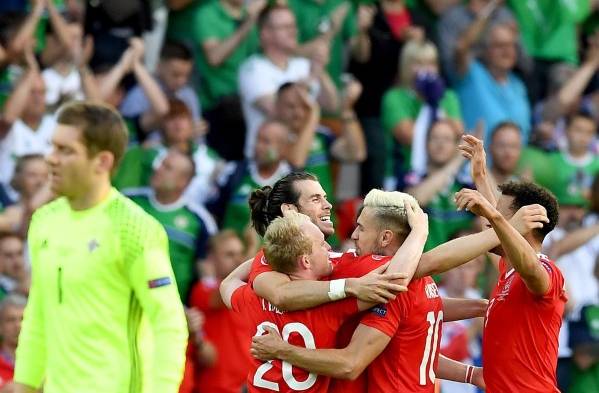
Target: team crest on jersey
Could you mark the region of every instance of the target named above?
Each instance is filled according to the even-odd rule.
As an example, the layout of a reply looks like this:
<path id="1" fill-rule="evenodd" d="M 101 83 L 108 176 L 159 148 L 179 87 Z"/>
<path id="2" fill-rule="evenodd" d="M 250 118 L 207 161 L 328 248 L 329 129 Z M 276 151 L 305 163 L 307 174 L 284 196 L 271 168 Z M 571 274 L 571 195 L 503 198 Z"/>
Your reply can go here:
<path id="1" fill-rule="evenodd" d="M 508 278 L 507 278 L 500 293 L 497 296 L 497 300 L 504 301 L 508 294 L 515 276 L 513 274 Z"/>
<path id="2" fill-rule="evenodd" d="M 174 222 L 175 226 L 180 229 L 184 229 L 188 226 L 189 222 L 189 221 L 186 216 L 181 215 L 179 215 L 175 217 Z"/>
<path id="3" fill-rule="evenodd" d="M 93 239 L 88 242 L 88 249 L 90 253 L 94 251 L 99 247 L 99 242 L 95 239 Z"/>
<path id="4" fill-rule="evenodd" d="M 263 265 L 267 266 L 268 264 L 267 260 L 266 260 L 264 255 L 263 255 L 260 260 L 260 263 Z"/>
<path id="5" fill-rule="evenodd" d="M 437 285 L 434 283 L 430 283 L 425 285 L 425 293 L 428 299 L 432 299 L 440 297 Z"/>
<path id="6" fill-rule="evenodd" d="M 385 317 L 387 312 L 387 309 L 385 305 L 378 305 L 376 306 L 371 308 L 370 310 L 371 312 L 376 314 L 381 317 Z"/>

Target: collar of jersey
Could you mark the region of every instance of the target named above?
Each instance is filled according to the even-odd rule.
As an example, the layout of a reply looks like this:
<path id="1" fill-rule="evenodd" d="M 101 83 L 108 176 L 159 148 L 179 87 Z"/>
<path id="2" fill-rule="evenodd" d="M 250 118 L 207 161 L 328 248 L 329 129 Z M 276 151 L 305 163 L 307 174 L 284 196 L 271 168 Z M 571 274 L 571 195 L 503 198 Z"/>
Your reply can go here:
<path id="1" fill-rule="evenodd" d="M 67 205 L 70 210 L 72 216 L 77 217 L 81 217 L 86 216 L 100 210 L 113 200 L 119 193 L 113 186 L 109 192 L 107 196 L 101 202 L 94 206 L 90 208 L 82 210 L 76 210 L 72 209 L 67 201 Z"/>
<path id="2" fill-rule="evenodd" d="M 149 201 L 152 206 L 157 210 L 163 212 L 168 212 L 176 210 L 182 208 L 186 205 L 186 201 L 184 195 L 174 202 L 169 204 L 163 204 L 158 201 L 155 196 L 155 193 L 152 191 L 149 196 Z"/>

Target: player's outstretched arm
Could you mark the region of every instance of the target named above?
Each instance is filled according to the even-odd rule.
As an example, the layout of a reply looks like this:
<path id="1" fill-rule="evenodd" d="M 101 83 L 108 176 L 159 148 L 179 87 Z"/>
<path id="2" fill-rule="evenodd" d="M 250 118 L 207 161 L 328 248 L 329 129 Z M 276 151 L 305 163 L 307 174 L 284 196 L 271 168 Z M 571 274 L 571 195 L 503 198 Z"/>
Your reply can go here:
<path id="1" fill-rule="evenodd" d="M 222 281 L 219 289 L 220 291 L 220 295 L 226 307 L 230 309 L 232 308 L 231 298 L 236 289 L 246 284 L 247 283 L 243 280 L 247 280 L 252 264 L 252 260 L 250 259 L 241 264 Z"/>
<path id="2" fill-rule="evenodd" d="M 462 320 L 480 317 L 484 317 L 488 306 L 488 299 L 470 299 L 448 298 L 442 298 L 443 304 L 443 322 Z"/>
<path id="3" fill-rule="evenodd" d="M 39 267 L 38 252 L 42 241 L 37 234 L 40 226 L 36 221 L 35 214 L 30 228 L 28 239 L 32 268 L 31 286 L 27 305 L 25 309 L 16 355 L 14 378 L 17 392 L 35 392 L 42 384 L 44 379 L 46 366 L 46 350 L 45 325 L 42 294 L 41 281 L 44 278 L 39 276 Z"/>
<path id="4" fill-rule="evenodd" d="M 162 393 L 177 393 L 183 374 L 188 335 L 188 329 L 183 307 L 177 289 L 168 253 L 168 244 L 166 234 L 162 226 L 154 221 L 147 221 L 145 233 L 138 239 L 143 244 L 135 244 L 135 240 L 128 243 L 130 262 L 128 273 L 129 281 L 145 315 L 147 316 L 152 332 L 154 344 L 154 350 L 151 363 L 153 367 L 151 371 L 149 384 L 152 388 L 151 392 Z"/>
<path id="5" fill-rule="evenodd" d="M 310 349 L 292 345 L 282 340 L 279 334 L 273 329 L 267 328 L 267 334 L 253 338 L 250 352 L 255 357 L 262 360 L 280 359 L 315 374 L 341 379 L 356 379 L 372 361 L 385 349 L 391 338 L 385 334 L 374 328 L 360 324 L 352 337 L 350 344 L 342 349 Z"/>
<path id="6" fill-rule="evenodd" d="M 480 367 L 476 367 L 452 360 L 443 355 L 439 355 L 439 361 L 436 376 L 441 379 L 463 383 L 467 383 L 472 384 L 482 389 L 485 389 L 485 385 L 483 377 L 483 369 Z"/>
<path id="7" fill-rule="evenodd" d="M 253 282 L 253 287 L 257 295 L 267 300 L 281 310 L 290 311 L 307 309 L 346 297 L 355 297 L 369 304 L 365 309 L 374 304 L 385 303 L 394 299 L 396 294 L 407 290 L 406 286 L 394 283 L 394 280 L 402 279 L 406 277 L 404 273 L 384 274 L 378 269 L 362 277 L 344 279 L 344 290 L 339 296 L 335 295 L 336 288 L 332 288 L 330 281 L 292 280 L 285 274 L 277 272 L 265 272 L 258 275 Z"/>
<path id="8" fill-rule="evenodd" d="M 472 260 L 482 254 L 499 245 L 499 240 L 492 228 L 478 233 L 458 238 L 442 244 L 423 254 L 414 276 L 419 278 L 442 273 Z"/>

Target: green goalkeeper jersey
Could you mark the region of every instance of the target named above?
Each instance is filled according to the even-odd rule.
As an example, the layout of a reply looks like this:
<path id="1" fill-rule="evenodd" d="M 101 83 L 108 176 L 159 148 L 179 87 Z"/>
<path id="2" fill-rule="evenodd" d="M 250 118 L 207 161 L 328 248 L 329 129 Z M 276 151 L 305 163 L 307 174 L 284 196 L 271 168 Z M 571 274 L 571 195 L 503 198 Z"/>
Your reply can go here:
<path id="1" fill-rule="evenodd" d="M 16 354 L 15 381 L 37 388 L 43 385 L 45 393 L 95 392 L 102 393 L 134 393 L 146 392 L 177 393 L 183 371 L 187 338 L 187 324 L 169 260 L 167 237 L 161 225 L 139 207 L 113 189 L 108 197 L 98 205 L 83 211 L 73 211 L 65 198 L 60 198 L 35 212 L 29 231 L 29 243 L 32 268 L 32 283 Z"/>

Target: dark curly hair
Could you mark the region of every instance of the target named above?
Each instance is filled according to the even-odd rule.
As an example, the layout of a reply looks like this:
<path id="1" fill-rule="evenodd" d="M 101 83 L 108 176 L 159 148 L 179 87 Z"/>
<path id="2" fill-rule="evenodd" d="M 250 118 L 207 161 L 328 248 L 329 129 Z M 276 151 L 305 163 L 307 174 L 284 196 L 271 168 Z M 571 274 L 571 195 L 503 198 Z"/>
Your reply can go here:
<path id="1" fill-rule="evenodd" d="M 249 198 L 249 203 L 251 211 L 251 215 L 252 225 L 260 236 L 264 236 L 267 228 L 272 221 L 276 218 L 282 216 L 281 204 L 292 204 L 297 206 L 301 192 L 293 185 L 298 181 L 307 180 L 319 181 L 315 175 L 305 172 L 293 172 L 280 179 L 272 186 L 265 186 L 252 192 Z"/>
<path id="2" fill-rule="evenodd" d="M 548 190 L 532 182 L 516 182 L 512 181 L 498 186 L 503 195 L 514 197 L 511 207 L 515 212 L 525 205 L 538 204 L 542 206 L 546 209 L 549 222 L 544 224 L 542 228 L 535 229 L 533 232 L 538 240 L 542 241 L 548 233 L 554 229 L 559 219 L 559 206 L 556 197 Z"/>

